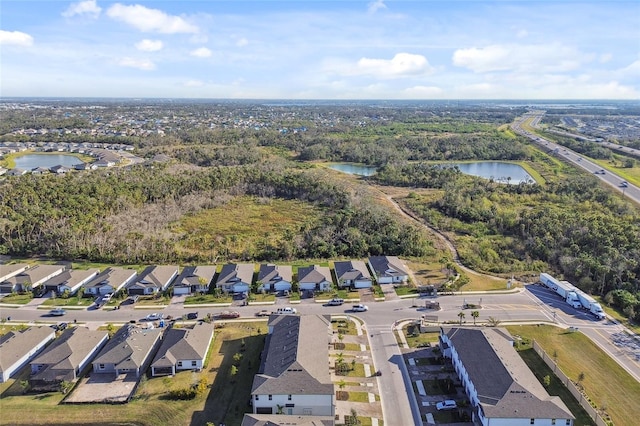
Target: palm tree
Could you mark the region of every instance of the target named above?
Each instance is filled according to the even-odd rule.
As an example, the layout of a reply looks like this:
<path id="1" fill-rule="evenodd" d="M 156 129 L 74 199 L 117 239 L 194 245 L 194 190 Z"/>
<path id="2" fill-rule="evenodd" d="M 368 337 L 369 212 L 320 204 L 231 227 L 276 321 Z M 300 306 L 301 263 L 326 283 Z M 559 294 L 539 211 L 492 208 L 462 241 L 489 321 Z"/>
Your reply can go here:
<path id="1" fill-rule="evenodd" d="M 459 324 L 462 325 L 462 321 L 465 317 L 465 313 L 461 311 L 458 315 L 459 319 Z"/>
<path id="2" fill-rule="evenodd" d="M 476 310 L 471 312 L 471 315 L 473 318 L 474 327 L 476 324 L 476 320 L 479 316 L 480 315 L 479 311 Z"/>

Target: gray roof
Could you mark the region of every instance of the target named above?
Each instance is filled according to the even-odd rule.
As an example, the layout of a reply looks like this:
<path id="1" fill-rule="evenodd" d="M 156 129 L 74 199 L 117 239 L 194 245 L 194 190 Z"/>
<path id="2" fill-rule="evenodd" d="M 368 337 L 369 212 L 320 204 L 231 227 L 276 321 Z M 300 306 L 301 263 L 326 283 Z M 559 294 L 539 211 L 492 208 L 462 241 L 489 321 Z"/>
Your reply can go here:
<path id="1" fill-rule="evenodd" d="M 100 287 L 107 284 L 114 288 L 118 288 L 137 274 L 135 270 L 116 267 L 109 267 L 88 283 L 85 287 Z"/>
<path id="2" fill-rule="evenodd" d="M 201 277 L 205 282 L 205 286 L 209 286 L 216 272 L 216 265 L 201 265 L 199 266 L 190 266 L 184 267 L 181 273 L 175 281 L 173 286 L 198 286 L 203 285 L 200 281 Z"/>
<path id="3" fill-rule="evenodd" d="M 479 401 L 486 417 L 497 418 L 575 418 L 559 397 L 549 395 L 512 346 L 513 339 L 504 328 L 451 328 L 446 333 L 457 353 L 477 391 Z"/>
<path id="4" fill-rule="evenodd" d="M 42 370 L 32 377 L 32 379 L 55 379 L 58 373 L 54 370 L 74 370 L 80 367 L 81 362 L 96 349 L 108 336 L 108 331 L 95 331 L 84 328 L 73 327 L 65 330 L 61 336 L 57 339 L 39 355 L 30 362 L 33 364 L 46 365 L 46 368 Z"/>
<path id="5" fill-rule="evenodd" d="M 232 285 L 241 281 L 250 284 L 252 283 L 254 270 L 254 264 L 225 264 L 222 269 L 216 281 L 216 286 Z"/>
<path id="6" fill-rule="evenodd" d="M 398 257 L 394 256 L 369 256 L 369 262 L 375 273 L 379 277 L 387 276 L 391 277 L 400 276 L 406 276 L 408 275 L 404 268 L 403 264 Z"/>
<path id="7" fill-rule="evenodd" d="M 60 274 L 56 276 L 51 278 L 43 283 L 44 286 L 53 286 L 57 287 L 61 285 L 65 285 L 71 288 L 73 288 L 90 277 L 99 275 L 99 269 L 93 269 L 81 270 L 74 269 L 70 270 L 67 270 Z"/>
<path id="8" fill-rule="evenodd" d="M 330 322 L 327 317 L 316 315 L 281 315 L 269 317 L 269 326 L 272 330 L 268 337 L 265 347 L 265 353 L 259 373 L 254 378 L 251 394 L 305 394 L 310 395 L 333 394 L 334 390 L 329 371 L 328 360 L 328 345 L 330 338 Z"/>
<path id="9" fill-rule="evenodd" d="M 0 372 L 6 371 L 11 367 L 27 353 L 46 340 L 51 340 L 55 337 L 55 333 L 53 329 L 49 327 L 31 327 L 19 332 L 12 331 L 0 337 Z"/>
<path id="10" fill-rule="evenodd" d="M 317 284 L 325 281 L 332 282 L 331 272 L 329 267 L 325 267 L 316 265 L 311 265 L 313 266 L 298 268 L 298 282 L 308 282 Z"/>
<path id="11" fill-rule="evenodd" d="M 161 345 L 152 363 L 152 367 L 167 367 L 175 365 L 177 361 L 186 360 L 204 360 L 214 334 L 214 323 L 201 322 L 197 324 L 192 328 L 171 328 L 166 332 Z"/>
<path id="12" fill-rule="evenodd" d="M 148 354 L 162 334 L 163 329 L 142 329 L 128 324 L 119 329 L 95 358 L 92 364 L 114 364 L 119 368 L 128 368 L 132 369 L 141 367 L 144 363 Z"/>
<path id="13" fill-rule="evenodd" d="M 0 263 L 0 279 L 7 279 L 13 276 L 18 274 L 27 268 L 28 264 L 21 263 L 15 264 L 4 264 Z"/>
<path id="14" fill-rule="evenodd" d="M 265 284 L 272 282 L 283 281 L 292 282 L 292 275 L 293 277 L 292 267 L 288 265 L 261 264 L 258 274 L 258 280 Z"/>
<path id="15" fill-rule="evenodd" d="M 334 418 L 330 416 L 314 416 L 292 415 L 260 414 L 245 413 L 242 421 L 241 426 L 280 426 L 284 425 L 293 426 L 334 426 L 335 422 Z"/>
<path id="16" fill-rule="evenodd" d="M 130 286 L 149 287 L 156 288 L 160 290 L 165 290 L 171 283 L 178 273 L 178 266 L 170 265 L 159 265 L 155 266 L 149 266 L 139 275 L 135 283 Z"/>
<path id="17" fill-rule="evenodd" d="M 338 261 L 334 263 L 334 267 L 338 280 L 355 280 L 366 279 L 370 280 L 371 278 L 370 274 L 364 262 L 362 261 Z"/>
<path id="18" fill-rule="evenodd" d="M 65 269 L 65 267 L 61 265 L 36 265 L 6 280 L 5 283 L 16 284 L 23 284 L 27 283 L 34 284 L 41 283 L 41 281 L 50 275 L 62 273 Z"/>

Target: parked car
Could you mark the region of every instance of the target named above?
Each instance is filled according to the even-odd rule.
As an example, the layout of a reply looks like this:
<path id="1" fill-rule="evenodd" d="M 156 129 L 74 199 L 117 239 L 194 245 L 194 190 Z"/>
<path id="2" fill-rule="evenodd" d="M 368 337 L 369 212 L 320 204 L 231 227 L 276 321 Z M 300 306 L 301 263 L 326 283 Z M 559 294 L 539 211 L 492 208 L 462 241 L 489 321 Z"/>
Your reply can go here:
<path id="1" fill-rule="evenodd" d="M 130 304 L 134 304 L 138 301 L 140 296 L 138 295 L 131 295 L 122 303 L 126 305 Z"/>
<path id="2" fill-rule="evenodd" d="M 151 313 L 153 314 L 149 314 L 144 318 L 148 321 L 154 321 L 159 320 L 163 318 L 163 315 L 160 313 Z"/>
<path id="3" fill-rule="evenodd" d="M 327 306 L 339 306 L 343 304 L 344 302 L 344 300 L 340 298 L 333 298 L 326 303 Z"/>
<path id="4" fill-rule="evenodd" d="M 295 308 L 289 307 L 280 307 L 282 308 L 278 308 L 274 313 L 274 314 L 283 315 L 293 315 L 297 314 L 297 310 Z"/>
<path id="5" fill-rule="evenodd" d="M 235 311 L 224 311 L 219 314 L 216 316 L 220 319 L 230 319 L 239 318 L 240 316 L 239 312 Z"/>
<path id="6" fill-rule="evenodd" d="M 198 312 L 191 312 L 186 314 L 186 318 L 189 320 L 196 320 L 198 317 Z"/>
<path id="7" fill-rule="evenodd" d="M 452 410 L 457 408 L 457 403 L 453 400 L 443 400 L 445 401 L 438 402 L 436 405 L 436 409 L 440 411 L 443 410 Z"/>
<path id="8" fill-rule="evenodd" d="M 65 330 L 68 326 L 69 325 L 65 322 L 61 322 L 63 323 L 55 324 L 51 325 L 50 327 L 57 331 L 61 331 Z"/>
<path id="9" fill-rule="evenodd" d="M 59 308 L 56 308 L 49 311 L 49 315 L 54 316 L 64 316 L 66 313 L 67 312 L 63 309 Z"/>
<path id="10" fill-rule="evenodd" d="M 352 311 L 355 312 L 365 312 L 369 309 L 367 305 L 361 304 L 356 304 L 352 306 Z"/>
<path id="11" fill-rule="evenodd" d="M 264 309 L 262 310 L 257 312 L 256 315 L 257 316 L 259 317 L 268 316 L 270 315 L 270 312 L 268 310 Z"/>

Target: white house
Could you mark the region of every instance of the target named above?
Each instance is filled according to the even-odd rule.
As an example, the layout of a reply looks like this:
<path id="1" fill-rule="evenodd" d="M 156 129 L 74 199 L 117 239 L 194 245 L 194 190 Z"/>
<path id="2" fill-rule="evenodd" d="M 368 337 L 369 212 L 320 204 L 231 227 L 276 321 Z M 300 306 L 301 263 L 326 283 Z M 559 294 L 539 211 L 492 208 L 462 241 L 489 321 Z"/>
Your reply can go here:
<path id="1" fill-rule="evenodd" d="M 207 293 L 216 271 L 216 265 L 201 265 L 199 266 L 190 266 L 184 267 L 178 278 L 174 282 L 173 291 L 174 295 L 181 295 L 195 293 Z"/>
<path id="2" fill-rule="evenodd" d="M 171 284 L 178 274 L 178 267 L 173 265 L 160 265 L 158 266 L 149 266 L 139 275 L 136 281 L 127 286 L 128 295 L 149 295 L 164 292 Z"/>
<path id="3" fill-rule="evenodd" d="M 4 383 L 16 372 L 19 370 L 38 354 L 49 342 L 55 338 L 55 331 L 49 327 L 30 327 L 20 332 L 12 331 L 0 337 L 0 382 Z"/>
<path id="4" fill-rule="evenodd" d="M 49 279 L 62 273 L 65 269 L 65 267 L 61 265 L 36 265 L 36 266 L 29 268 L 18 274 L 0 283 L 0 292 L 5 293 L 10 293 L 15 291 L 20 292 L 28 291 L 32 289 L 36 289 Z"/>
<path id="5" fill-rule="evenodd" d="M 334 272 L 335 270 L 337 284 L 339 288 L 349 287 L 358 289 L 363 288 L 368 288 L 372 287 L 372 281 L 371 276 L 364 262 L 362 261 L 338 261 L 334 263 Z"/>
<path id="6" fill-rule="evenodd" d="M 19 274 L 26 270 L 30 265 L 22 263 L 16 264 L 0 264 L 0 282 L 3 282 L 14 276 Z"/>
<path id="7" fill-rule="evenodd" d="M 269 331 L 258 374 L 254 378 L 251 391 L 253 414 L 282 414 L 290 416 L 335 416 L 334 386 L 331 380 L 328 361 L 329 357 L 328 348 L 332 333 L 329 318 L 318 315 L 281 315 L 270 317 L 268 325 Z"/>
<path id="8" fill-rule="evenodd" d="M 293 277 L 292 267 L 288 265 L 261 264 L 259 270 L 257 280 L 262 284 L 257 290 L 274 291 L 290 291 L 292 286 L 292 275 Z"/>
<path id="9" fill-rule="evenodd" d="M 94 373 L 108 373 L 117 376 L 121 374 L 129 374 L 133 373 L 136 377 L 140 377 L 145 372 L 160 344 L 163 331 L 161 328 L 147 329 L 138 328 L 130 324 L 127 324 L 120 328 L 95 358 L 92 363 Z"/>
<path id="10" fill-rule="evenodd" d="M 201 322 L 190 328 L 170 328 L 165 334 L 161 345 L 151 365 L 151 376 L 172 375 L 181 370 L 194 370 L 198 371 L 202 370 L 212 340 L 214 335 L 214 323 Z"/>
<path id="11" fill-rule="evenodd" d="M 409 276 L 405 269 L 405 267 L 397 256 L 371 256 L 368 260 L 369 266 L 378 284 L 404 283 L 408 281 Z"/>
<path id="12" fill-rule="evenodd" d="M 75 294 L 81 287 L 89 282 L 99 274 L 99 269 L 75 270 L 67 270 L 43 283 L 46 292 L 54 292 L 58 295 L 62 295 L 66 291 L 71 295 Z"/>
<path id="13" fill-rule="evenodd" d="M 231 292 L 236 293 L 248 293 L 250 289 L 253 278 L 254 270 L 254 264 L 225 264 L 218 276 L 216 282 L 216 287 L 227 293 Z"/>
<path id="14" fill-rule="evenodd" d="M 316 265 L 299 268 L 297 273 L 300 291 L 319 291 L 323 292 L 330 291 L 333 283 L 330 268 Z"/>
<path id="15" fill-rule="evenodd" d="M 135 270 L 116 267 L 109 267 L 89 282 L 85 287 L 85 294 L 88 294 L 96 296 L 104 295 L 117 292 L 136 279 L 137 274 Z"/>
<path id="16" fill-rule="evenodd" d="M 444 356 L 450 358 L 471 403 L 474 423 L 486 426 L 573 426 L 574 417 L 558 396 L 550 396 L 513 347 L 513 339 L 505 328 L 467 328 L 455 327 L 440 329 L 440 341 Z"/>

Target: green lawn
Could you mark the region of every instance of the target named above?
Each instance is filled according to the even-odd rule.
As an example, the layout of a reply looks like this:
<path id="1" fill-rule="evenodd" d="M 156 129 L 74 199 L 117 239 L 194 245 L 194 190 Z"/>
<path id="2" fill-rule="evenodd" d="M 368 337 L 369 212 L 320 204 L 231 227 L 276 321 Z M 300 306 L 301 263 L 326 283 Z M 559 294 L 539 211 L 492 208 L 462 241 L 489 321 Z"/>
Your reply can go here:
<path id="1" fill-rule="evenodd" d="M 569 333 L 562 329 L 550 326 L 508 326 L 507 328 L 512 335 L 518 335 L 530 340 L 535 339 L 544 349 L 549 354 L 557 353 L 557 361 L 560 368 L 572 381 L 576 382 L 580 373 L 584 373 L 584 378 L 581 383 L 590 399 L 600 408 L 605 407 L 615 425 L 635 425 L 640 417 L 640 384 L 588 338 L 580 332 Z"/>
<path id="2" fill-rule="evenodd" d="M 66 298 L 62 298 L 62 297 L 46 299 L 41 305 L 48 306 L 90 306 L 93 302 L 92 298 L 79 297 L 75 296 L 73 296 Z"/>
<path id="3" fill-rule="evenodd" d="M 14 304 L 26 304 L 30 302 L 33 298 L 33 294 L 31 292 L 23 293 L 16 293 L 8 294 L 1 299 L 1 303 Z"/>
<path id="4" fill-rule="evenodd" d="M 429 345 L 433 345 L 439 342 L 439 338 L 438 340 L 439 333 L 434 332 L 432 333 L 419 333 L 419 326 L 410 324 L 403 328 L 403 332 L 408 345 L 412 348 L 424 347 Z M 400 343 L 399 337 L 398 342 Z"/>
<path id="5" fill-rule="evenodd" d="M 339 334 L 348 335 L 357 335 L 357 330 L 355 325 L 352 321 L 344 319 L 333 320 L 332 323 L 333 330 L 337 331 Z"/>

